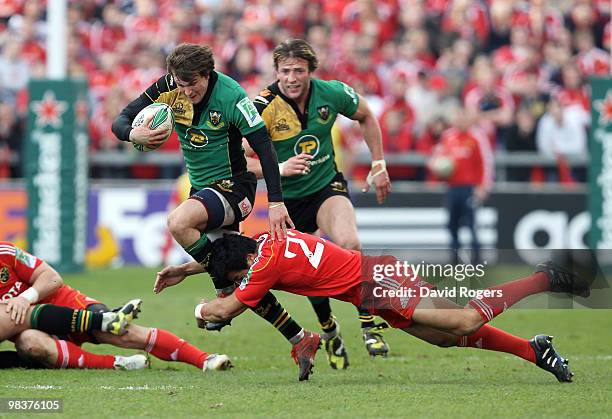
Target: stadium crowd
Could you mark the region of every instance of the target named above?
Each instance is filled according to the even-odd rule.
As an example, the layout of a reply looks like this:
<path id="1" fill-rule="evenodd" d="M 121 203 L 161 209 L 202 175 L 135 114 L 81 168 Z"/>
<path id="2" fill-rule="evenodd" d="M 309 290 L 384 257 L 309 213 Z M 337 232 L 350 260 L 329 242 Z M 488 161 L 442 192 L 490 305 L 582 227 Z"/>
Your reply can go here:
<path id="1" fill-rule="evenodd" d="M 70 77 L 84 77 L 89 83 L 91 152 L 118 151 L 127 146 L 111 133 L 111 122 L 123 107 L 165 72 L 165 55 L 180 42 L 208 43 L 214 50 L 217 69 L 238 81 L 252 98 L 273 79 L 271 49 L 282 40 L 292 37 L 305 38 L 314 46 L 321 64 L 316 77 L 343 80 L 368 99 L 380 121 L 386 153 L 430 155 L 442 132 L 453 124 L 450 115 L 460 107 L 477 114 L 477 124 L 485 131 L 494 151 L 532 151 L 558 159 L 558 165 L 551 172 L 539 167 L 516 168 L 508 173 L 509 180 L 574 182 L 586 180 L 584 170 L 570 170 L 567 161 L 587 153 L 590 116 L 588 77 L 610 75 L 610 0 L 248 0 L 82 0 L 68 3 L 68 70 Z M 1 0 L 0 5 L 0 178 L 20 176 L 19 164 L 8 165 L 9 160 L 18 161 L 25 132 L 28 79 L 45 77 L 46 23 L 44 0 Z M 356 125 L 347 119 L 340 121 L 341 154 L 346 175 L 364 177 L 362 170 L 351 163 L 364 146 Z M 430 175 L 421 167 L 415 168 L 400 164 L 389 167 L 392 179 L 427 179 Z M 158 167 L 133 167 L 111 172 L 124 176 L 159 177 L 165 173 Z M 178 142 L 174 138 L 161 151 L 178 152 Z M 107 173 L 102 171 L 93 174 L 101 177 Z"/>

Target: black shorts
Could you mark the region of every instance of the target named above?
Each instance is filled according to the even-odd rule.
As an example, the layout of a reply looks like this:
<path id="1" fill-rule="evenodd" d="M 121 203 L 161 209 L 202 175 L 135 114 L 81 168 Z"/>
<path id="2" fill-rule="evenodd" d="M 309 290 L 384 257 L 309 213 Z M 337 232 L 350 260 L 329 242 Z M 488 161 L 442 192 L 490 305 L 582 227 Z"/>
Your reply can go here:
<path id="1" fill-rule="evenodd" d="M 291 200 L 287 199 L 284 201 L 290 217 L 295 224 L 297 230 L 308 233 L 313 233 L 318 229 L 317 220 L 317 213 L 324 201 L 333 196 L 345 196 L 350 200 L 347 183 L 342 174 L 338 173 L 326 187 L 312 194 L 299 199 Z"/>
<path id="2" fill-rule="evenodd" d="M 255 175 L 251 172 L 246 172 L 243 174 L 227 179 L 220 180 L 205 186 L 202 190 L 207 189 L 213 189 L 226 199 L 235 215 L 234 223 L 230 226 L 223 226 L 238 231 L 238 226 L 240 222 L 247 218 L 252 211 L 255 201 L 255 197 L 257 186 L 257 180 Z M 190 198 L 202 191 L 196 190 L 192 188 L 190 192 Z"/>

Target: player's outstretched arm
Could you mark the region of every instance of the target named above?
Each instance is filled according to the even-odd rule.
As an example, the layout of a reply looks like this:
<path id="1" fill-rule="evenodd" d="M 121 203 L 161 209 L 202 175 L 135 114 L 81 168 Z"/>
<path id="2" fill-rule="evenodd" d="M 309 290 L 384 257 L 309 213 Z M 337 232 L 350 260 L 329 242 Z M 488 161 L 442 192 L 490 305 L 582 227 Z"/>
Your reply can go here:
<path id="1" fill-rule="evenodd" d="M 385 201 L 391 189 L 391 184 L 385 164 L 381 130 L 377 119 L 364 98 L 358 94 L 359 102 L 357 110 L 350 118 L 359 122 L 363 135 L 372 157 L 372 167 L 368 175 L 366 185 L 363 191 L 367 192 L 371 186 L 375 188 L 378 202 L 380 205 Z"/>
<path id="2" fill-rule="evenodd" d="M 204 301 L 195 307 L 195 314 L 196 318 L 204 320 L 204 321 L 213 322 L 227 321 L 243 313 L 248 307 L 236 298 L 235 294 L 231 293 L 229 296 L 221 298 L 217 298 L 209 302 Z"/>
<path id="3" fill-rule="evenodd" d="M 167 287 L 173 286 L 183 281 L 188 276 L 204 272 L 204 268 L 198 263 L 195 260 L 181 265 L 171 265 L 164 268 L 157 273 L 153 291 L 157 294 Z"/>

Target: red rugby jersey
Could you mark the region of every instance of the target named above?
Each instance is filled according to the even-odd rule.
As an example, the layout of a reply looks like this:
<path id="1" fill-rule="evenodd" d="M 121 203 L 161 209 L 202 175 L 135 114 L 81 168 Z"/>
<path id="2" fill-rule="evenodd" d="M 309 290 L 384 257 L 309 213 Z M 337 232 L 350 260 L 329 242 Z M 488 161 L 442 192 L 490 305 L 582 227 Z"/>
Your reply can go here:
<path id="1" fill-rule="evenodd" d="M 0 301 L 6 301 L 19 295 L 31 286 L 29 282 L 35 269 L 42 263 L 42 260 L 36 257 L 8 242 L 0 242 Z"/>
<path id="2" fill-rule="evenodd" d="M 286 240 L 272 241 L 268 233 L 262 233 L 253 237 L 258 243 L 258 257 L 235 293 L 238 300 L 251 307 L 255 307 L 267 292 L 273 289 L 306 296 L 326 296 L 358 304 L 358 292 L 361 281 L 361 254 L 356 251 L 344 249 L 324 239 L 294 230 L 288 230 Z"/>

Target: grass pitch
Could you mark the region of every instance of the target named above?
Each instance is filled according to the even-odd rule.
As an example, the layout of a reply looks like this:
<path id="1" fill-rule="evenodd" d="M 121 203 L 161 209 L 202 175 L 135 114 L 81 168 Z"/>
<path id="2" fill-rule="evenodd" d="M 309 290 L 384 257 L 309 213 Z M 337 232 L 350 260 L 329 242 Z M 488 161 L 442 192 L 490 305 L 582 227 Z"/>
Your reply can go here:
<path id="1" fill-rule="evenodd" d="M 333 309 L 341 324 L 351 366 L 347 371 L 335 371 L 328 367 L 323 351 L 318 353 L 315 371 L 308 382 L 297 383 L 297 368 L 289 356 L 290 346 L 272 327 L 249 311 L 220 333 L 203 331 L 195 327 L 193 308 L 200 298 L 214 295 L 207 277 L 190 277 L 183 284 L 155 295 L 151 292 L 155 270 L 126 268 L 118 270 L 104 270 L 66 277 L 66 283 L 114 307 L 130 298 L 139 297 L 145 299 L 139 324 L 167 329 L 208 352 L 227 353 L 236 367 L 230 372 L 204 374 L 190 365 L 152 360 L 152 369 L 143 371 L 29 370 L 5 370 L 0 372 L 0 397 L 23 398 L 63 398 L 66 417 L 289 417 L 545 417 L 602 417 L 612 415 L 612 310 L 510 310 L 494 320 L 493 324 L 517 335 L 529 338 L 538 333 L 554 334 L 556 349 L 569 359 L 576 376 L 573 384 L 559 384 L 552 375 L 520 359 L 508 355 L 473 349 L 453 348 L 441 349 L 416 340 L 400 331 L 392 330 L 385 335 L 392 348 L 389 358 L 369 359 L 361 339 L 355 309 L 349 304 L 333 301 Z M 277 292 L 278 298 L 304 327 L 318 330 L 314 314 L 305 298 Z M 87 349 L 100 353 L 132 354 L 136 352 L 103 345 L 86 345 Z M 4 351 L 11 347 L 6 341 L 0 347 Z M 513 279 L 512 271 L 506 271 L 503 276 Z"/>

